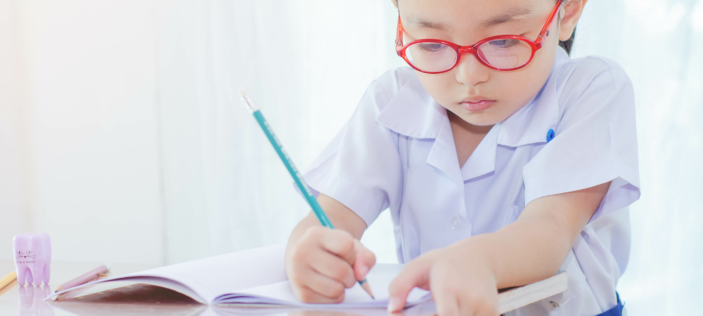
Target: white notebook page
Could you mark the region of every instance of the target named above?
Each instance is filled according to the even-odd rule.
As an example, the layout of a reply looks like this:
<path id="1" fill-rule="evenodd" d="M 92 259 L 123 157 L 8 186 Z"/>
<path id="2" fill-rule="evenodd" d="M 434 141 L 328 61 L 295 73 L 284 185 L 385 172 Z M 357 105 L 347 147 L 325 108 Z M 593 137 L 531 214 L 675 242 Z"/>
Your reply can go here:
<path id="1" fill-rule="evenodd" d="M 402 264 L 378 264 L 372 268 L 367 278 L 377 299 L 372 300 L 358 284 L 346 290 L 344 303 L 338 304 L 304 304 L 297 300 L 286 277 L 284 262 L 285 245 L 277 245 L 238 252 L 159 268 L 93 282 L 51 295 L 46 299 L 54 299 L 62 293 L 81 295 L 89 294 L 134 283 L 145 283 L 171 289 L 189 296 L 202 303 L 223 305 L 294 306 L 310 309 L 331 309 L 385 307 L 387 303 L 389 285 L 402 269 Z M 548 279 L 498 294 L 502 313 L 568 290 L 568 278 L 565 271 Z M 430 292 L 415 288 L 408 297 L 408 306 L 430 301 Z"/>
<path id="2" fill-rule="evenodd" d="M 284 262 L 285 245 L 274 245 L 186 262 L 92 282 L 51 295 L 46 299 L 54 299 L 59 295 L 67 292 L 80 290 L 86 287 L 90 287 L 97 283 L 112 283 L 125 280 L 165 287 L 192 297 L 201 303 L 208 304 L 212 303 L 216 297 L 226 293 L 233 293 L 239 290 L 275 283 L 287 280 Z"/>
<path id="3" fill-rule="evenodd" d="M 98 281 L 71 289 L 71 291 L 76 291 L 95 284 L 121 283 L 115 281 L 126 281 L 150 284 L 171 289 L 189 296 L 205 304 L 249 304 L 317 307 L 334 308 L 357 307 L 383 307 L 387 305 L 389 285 L 402 268 L 400 264 L 378 264 L 372 268 L 367 277 L 376 299 L 374 301 L 358 284 L 346 290 L 344 303 L 338 304 L 304 304 L 296 299 L 286 276 L 284 261 L 285 245 L 276 245 L 233 253 L 152 269 L 146 271 Z M 414 288 L 408 299 L 408 304 L 412 305 L 429 299 L 429 292 Z"/>
<path id="4" fill-rule="evenodd" d="M 227 293 L 234 293 L 241 290 L 279 282 L 287 280 L 284 261 L 285 245 L 275 245 L 232 253 L 178 264 L 149 270 L 138 274 L 144 276 L 150 276 L 161 277 L 179 281 L 197 293 L 208 303 L 213 302 L 217 296 Z"/>
<path id="5" fill-rule="evenodd" d="M 318 308 L 338 308 L 361 307 L 386 307 L 389 296 L 389 285 L 400 272 L 403 266 L 399 264 L 376 264 L 371 270 L 367 276 L 367 280 L 374 294 L 375 299 L 373 299 L 363 290 L 359 284 L 355 284 L 352 288 L 346 290 L 344 302 L 337 304 L 306 304 L 297 300 L 288 281 L 281 282 L 240 291 L 232 295 L 227 295 L 217 299 L 215 304 L 242 304 L 300 306 Z M 416 288 L 414 288 L 407 299 L 407 305 L 410 306 L 430 300 L 429 292 Z"/>

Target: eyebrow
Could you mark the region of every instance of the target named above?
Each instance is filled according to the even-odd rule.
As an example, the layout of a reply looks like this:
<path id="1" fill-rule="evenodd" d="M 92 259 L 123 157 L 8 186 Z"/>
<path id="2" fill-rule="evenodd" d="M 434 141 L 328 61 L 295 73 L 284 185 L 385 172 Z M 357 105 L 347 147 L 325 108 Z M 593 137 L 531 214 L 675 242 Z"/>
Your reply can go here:
<path id="1" fill-rule="evenodd" d="M 444 24 L 427 21 L 420 18 L 414 16 L 409 18 L 409 23 L 412 24 L 418 25 L 421 27 L 433 29 L 443 30 L 447 30 Z"/>
<path id="2" fill-rule="evenodd" d="M 530 15 L 533 11 L 531 7 L 516 7 L 512 8 L 506 12 L 483 22 L 481 25 L 484 27 L 488 27 L 493 26 L 507 22 L 522 19 Z"/>
<path id="3" fill-rule="evenodd" d="M 489 27 L 515 20 L 523 19 L 533 13 L 532 7 L 515 7 L 499 15 L 485 21 L 481 23 L 481 27 Z M 408 23 L 416 25 L 425 28 L 441 30 L 446 30 L 447 28 L 444 23 L 440 23 L 428 21 L 416 16 L 412 16 L 408 19 Z"/>

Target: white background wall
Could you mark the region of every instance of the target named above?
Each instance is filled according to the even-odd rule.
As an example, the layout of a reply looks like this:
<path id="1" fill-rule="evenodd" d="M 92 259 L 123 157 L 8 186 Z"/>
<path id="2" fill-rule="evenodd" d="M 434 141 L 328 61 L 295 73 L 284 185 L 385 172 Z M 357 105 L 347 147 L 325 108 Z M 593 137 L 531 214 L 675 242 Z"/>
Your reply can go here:
<path id="1" fill-rule="evenodd" d="M 290 154 L 301 168 L 308 165 L 348 118 L 369 82 L 392 66 L 403 64 L 394 54 L 391 28 L 394 23 L 390 2 L 373 0 L 348 2 L 310 1 L 184 1 L 161 3 L 159 49 L 159 92 L 164 154 L 164 200 L 166 204 L 167 262 L 175 262 L 267 244 L 284 242 L 296 222 L 307 213 L 308 208 L 292 189 L 292 182 L 280 161 L 251 116 L 240 103 L 238 93 L 241 88 L 247 88 L 256 98 Z M 383 260 L 394 261 L 393 241 L 381 228 L 379 241 L 373 242 Z M 384 215 L 382 223 L 390 224 L 389 217 Z"/>
<path id="2" fill-rule="evenodd" d="M 158 124 L 156 101 L 156 9 L 154 1 L 128 1 L 1 1 L 0 62 L 1 68 L 0 105 L 2 138 L 0 145 L 1 191 L 0 258 L 11 257 L 11 236 L 25 231 L 48 232 L 52 237 L 54 259 L 60 260 L 163 263 L 163 218 L 160 191 Z"/>
<path id="3" fill-rule="evenodd" d="M 319 0 L 98 0 L 0 0 L 0 259 L 11 257 L 11 236 L 26 231 L 51 233 L 55 259 L 166 264 L 284 241 L 297 220 L 308 211 L 303 201 L 295 194 L 285 170 L 246 110 L 240 106 L 236 93 L 244 86 L 254 95 L 298 166 L 304 169 L 350 116 L 366 86 L 383 72 L 403 62 L 392 51 L 396 15 L 388 0 L 327 1 Z M 683 314 L 703 309 L 703 232 L 703 124 L 703 0 L 590 0 L 578 29 L 573 57 L 601 54 L 620 63 L 635 83 L 643 198 L 631 207 L 633 248 L 629 267 L 618 286 L 633 315 Z M 395 261 L 388 214 L 383 214 L 362 240 L 385 262 Z"/>
<path id="4" fill-rule="evenodd" d="M 54 259 L 166 264 L 285 241 L 295 222 L 307 212 L 307 206 L 295 194 L 285 170 L 236 96 L 240 87 L 248 87 L 266 107 L 267 116 L 301 169 L 309 163 L 350 115 L 367 84 L 393 65 L 402 65 L 392 53 L 392 13 L 387 2 L 370 0 L 345 3 L 321 1 L 196 1 L 192 0 L 116 1 L 92 1 L 0 0 L 0 79 L 0 207 L 0 254 L 0 258 L 11 258 L 11 237 L 22 232 L 49 232 L 54 243 Z M 376 243 L 382 260 L 393 261 L 392 239 Z M 388 215 L 379 221 L 390 224 Z"/>

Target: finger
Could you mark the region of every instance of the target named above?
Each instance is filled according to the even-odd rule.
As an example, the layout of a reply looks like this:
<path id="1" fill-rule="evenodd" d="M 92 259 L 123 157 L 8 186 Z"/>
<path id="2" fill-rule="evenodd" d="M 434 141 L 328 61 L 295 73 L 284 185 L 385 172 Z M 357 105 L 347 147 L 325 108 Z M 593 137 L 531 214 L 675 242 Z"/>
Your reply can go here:
<path id="1" fill-rule="evenodd" d="M 375 265 L 376 261 L 375 254 L 362 245 L 359 240 L 355 240 L 356 257 L 354 263 L 353 267 L 354 271 L 354 275 L 357 280 L 361 281 L 365 279 L 367 274 L 371 268 Z"/>
<path id="2" fill-rule="evenodd" d="M 320 234 L 317 239 L 323 249 L 345 260 L 350 265 L 354 264 L 355 255 L 354 248 L 355 246 L 354 239 L 348 232 L 341 230 L 332 230 L 328 228 L 323 228 L 327 230 L 324 234 Z"/>
<path id="3" fill-rule="evenodd" d="M 345 292 L 345 286 L 340 282 L 318 273 L 314 271 L 308 271 L 310 272 L 305 274 L 306 281 L 300 286 L 305 287 L 328 300 L 328 302 L 337 302 L 343 300 Z"/>
<path id="4" fill-rule="evenodd" d="M 394 312 L 401 311 L 405 306 L 407 297 L 410 291 L 416 286 L 421 288 L 428 289 L 429 271 L 429 264 L 420 259 L 416 259 L 415 261 L 412 261 L 405 266 L 399 274 L 392 282 L 389 288 L 389 295 L 388 312 Z"/>
<path id="5" fill-rule="evenodd" d="M 490 304 L 486 303 L 487 304 L 484 304 L 475 310 L 474 315 L 489 316 L 498 316 L 499 314 L 497 307 L 494 306 Z"/>
<path id="6" fill-rule="evenodd" d="M 454 301 L 456 306 L 457 312 L 460 315 L 477 315 L 486 316 L 479 313 L 480 309 L 477 305 L 478 301 L 472 299 L 465 293 L 458 298 L 454 297 Z M 448 302 L 443 302 L 443 304 L 451 304 Z M 458 292 L 454 292 L 455 296 Z"/>
<path id="7" fill-rule="evenodd" d="M 472 311 L 468 310 L 464 310 L 465 313 L 460 314 L 459 302 L 457 298 L 453 293 L 446 291 L 441 290 L 433 292 L 432 296 L 434 301 L 436 305 L 436 310 L 438 315 L 447 316 L 470 315 L 474 315 Z"/>
<path id="8" fill-rule="evenodd" d="M 430 280 L 431 294 L 434 301 L 439 315 L 482 315 L 476 314 L 477 306 L 476 302 L 480 302 L 472 292 L 467 291 L 463 288 L 463 284 L 457 281 L 448 274 L 446 270 L 442 269 L 433 269 L 432 274 L 433 278 Z"/>
<path id="9" fill-rule="evenodd" d="M 321 303 L 342 302 L 344 295 L 344 287 L 341 283 L 323 276 L 311 269 L 307 269 L 289 276 L 295 297 L 304 302 L 311 303 Z"/>
<path id="10" fill-rule="evenodd" d="M 472 300 L 465 300 L 459 303 L 462 315 L 472 315 L 491 316 L 495 316 L 499 315 L 498 313 L 497 302 L 493 302 L 487 297 L 478 298 L 478 297 Z"/>
<path id="11" fill-rule="evenodd" d="M 318 273 L 322 275 L 335 280 L 344 285 L 344 287 L 349 288 L 353 286 L 356 281 L 351 265 L 341 258 L 327 252 L 320 252 L 315 257 L 310 259 L 309 263 L 311 268 Z"/>
<path id="12" fill-rule="evenodd" d="M 303 285 L 293 286 L 293 291 L 295 295 L 301 302 L 308 303 L 318 303 L 322 304 L 327 303 L 339 303 L 343 301 L 345 295 L 335 298 L 331 298 L 323 295 L 313 290 L 308 287 Z"/>

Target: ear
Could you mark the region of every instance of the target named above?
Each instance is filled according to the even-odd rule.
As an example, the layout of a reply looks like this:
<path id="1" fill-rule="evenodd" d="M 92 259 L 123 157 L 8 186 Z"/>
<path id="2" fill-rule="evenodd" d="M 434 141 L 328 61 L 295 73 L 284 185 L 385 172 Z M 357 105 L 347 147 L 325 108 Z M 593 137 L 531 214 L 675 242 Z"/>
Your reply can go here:
<path id="1" fill-rule="evenodd" d="M 579 19 L 588 0 L 565 0 L 569 1 L 560 9 L 562 18 L 561 23 L 559 37 L 559 41 L 565 41 L 569 39 L 574 31 L 574 30 Z"/>

